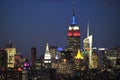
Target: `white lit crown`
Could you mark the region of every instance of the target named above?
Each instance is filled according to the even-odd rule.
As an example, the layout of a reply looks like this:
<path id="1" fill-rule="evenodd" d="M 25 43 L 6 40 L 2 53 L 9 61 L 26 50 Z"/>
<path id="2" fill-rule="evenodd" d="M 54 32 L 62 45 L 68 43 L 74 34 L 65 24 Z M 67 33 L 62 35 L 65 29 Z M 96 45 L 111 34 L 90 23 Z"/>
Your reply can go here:
<path id="1" fill-rule="evenodd" d="M 77 26 L 69 26 L 69 30 L 79 30 L 79 27 Z"/>

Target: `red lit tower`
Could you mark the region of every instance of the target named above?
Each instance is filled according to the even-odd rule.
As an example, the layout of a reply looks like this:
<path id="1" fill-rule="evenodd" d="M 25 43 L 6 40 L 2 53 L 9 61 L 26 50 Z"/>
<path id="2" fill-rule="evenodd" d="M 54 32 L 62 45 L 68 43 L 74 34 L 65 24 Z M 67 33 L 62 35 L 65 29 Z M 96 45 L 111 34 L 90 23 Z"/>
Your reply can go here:
<path id="1" fill-rule="evenodd" d="M 69 27 L 67 37 L 68 37 L 67 44 L 67 49 L 68 51 L 72 51 L 72 54 L 74 57 L 76 52 L 77 54 L 77 50 L 80 49 L 80 33 L 79 26 L 76 24 L 75 19 L 75 14 L 73 10 L 72 22 L 70 26 Z"/>

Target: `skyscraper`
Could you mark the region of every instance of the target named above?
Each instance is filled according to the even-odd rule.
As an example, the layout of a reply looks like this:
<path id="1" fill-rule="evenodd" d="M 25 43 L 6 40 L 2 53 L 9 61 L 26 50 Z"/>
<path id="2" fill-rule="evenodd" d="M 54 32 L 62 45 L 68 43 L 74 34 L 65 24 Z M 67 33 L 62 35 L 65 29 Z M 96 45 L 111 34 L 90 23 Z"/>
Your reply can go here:
<path id="1" fill-rule="evenodd" d="M 94 36 L 90 35 L 89 34 L 89 24 L 88 22 L 87 29 L 87 37 L 83 40 L 84 46 L 84 52 L 85 50 L 88 54 L 89 58 L 89 68 L 92 68 L 93 64 L 92 57 L 92 37 Z"/>
<path id="2" fill-rule="evenodd" d="M 49 47 L 47 42 L 46 45 L 46 51 L 44 57 L 44 64 L 45 68 L 50 68 L 51 66 L 51 55 L 49 51 Z"/>
<path id="3" fill-rule="evenodd" d="M 54 59 L 55 59 L 57 50 L 58 47 L 56 46 L 50 46 L 49 50 L 51 54 L 51 58 Z"/>
<path id="4" fill-rule="evenodd" d="M 79 27 L 76 23 L 75 18 L 75 14 L 73 10 L 72 22 L 70 26 L 69 27 L 67 35 L 67 49 L 68 51 L 72 51 L 72 56 L 75 56 L 75 53 L 77 53 L 77 50 L 80 49 L 80 31 Z"/>
<path id="5" fill-rule="evenodd" d="M 16 49 L 13 45 L 9 39 L 9 43 L 6 45 L 6 49 L 5 49 L 7 53 L 7 67 L 10 68 L 14 68 L 14 65 L 15 61 L 14 57 L 16 53 Z"/>
<path id="6" fill-rule="evenodd" d="M 36 48 L 32 47 L 34 48 L 31 48 L 31 63 L 34 68 L 35 65 L 36 57 L 37 53 L 36 52 Z"/>

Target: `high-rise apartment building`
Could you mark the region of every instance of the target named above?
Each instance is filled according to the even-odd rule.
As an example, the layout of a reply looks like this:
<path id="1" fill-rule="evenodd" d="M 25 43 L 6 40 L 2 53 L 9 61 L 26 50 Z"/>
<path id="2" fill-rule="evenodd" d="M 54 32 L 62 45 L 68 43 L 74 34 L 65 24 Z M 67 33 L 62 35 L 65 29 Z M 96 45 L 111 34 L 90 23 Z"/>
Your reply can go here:
<path id="1" fill-rule="evenodd" d="M 75 19 L 75 15 L 73 11 L 72 21 L 71 25 L 69 27 L 67 35 L 67 49 L 68 51 L 72 51 L 72 56 L 76 56 L 74 55 L 76 54 L 78 49 L 80 49 L 80 31 L 79 27 L 76 23 Z"/>

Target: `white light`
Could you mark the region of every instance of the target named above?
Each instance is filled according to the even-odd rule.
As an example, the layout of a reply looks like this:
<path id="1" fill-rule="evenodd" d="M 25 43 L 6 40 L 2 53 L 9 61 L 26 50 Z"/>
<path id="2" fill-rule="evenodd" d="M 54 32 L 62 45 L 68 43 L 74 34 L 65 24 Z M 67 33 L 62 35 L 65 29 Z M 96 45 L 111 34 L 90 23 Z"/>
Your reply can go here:
<path id="1" fill-rule="evenodd" d="M 72 30 L 72 27 L 70 25 L 69 30 Z"/>
<path id="2" fill-rule="evenodd" d="M 79 30 L 79 27 L 77 26 L 69 26 L 69 30 Z"/>
<path id="3" fill-rule="evenodd" d="M 58 59 L 58 55 L 56 55 L 55 59 Z"/>
<path id="4" fill-rule="evenodd" d="M 73 30 L 79 30 L 79 28 L 80 27 L 77 26 L 73 27 Z"/>
<path id="5" fill-rule="evenodd" d="M 51 59 L 51 55 L 49 54 L 45 54 L 44 59 Z"/>
<path id="6" fill-rule="evenodd" d="M 105 48 L 98 48 L 98 50 L 103 51 L 101 50 L 105 50 Z"/>
<path id="7" fill-rule="evenodd" d="M 47 60 L 49 61 L 44 61 L 44 63 L 51 63 L 51 61 Z"/>

